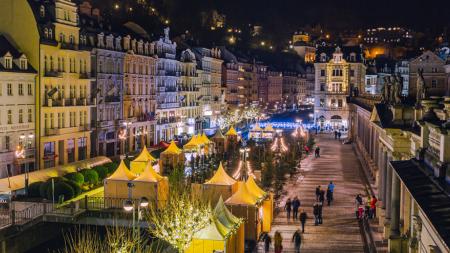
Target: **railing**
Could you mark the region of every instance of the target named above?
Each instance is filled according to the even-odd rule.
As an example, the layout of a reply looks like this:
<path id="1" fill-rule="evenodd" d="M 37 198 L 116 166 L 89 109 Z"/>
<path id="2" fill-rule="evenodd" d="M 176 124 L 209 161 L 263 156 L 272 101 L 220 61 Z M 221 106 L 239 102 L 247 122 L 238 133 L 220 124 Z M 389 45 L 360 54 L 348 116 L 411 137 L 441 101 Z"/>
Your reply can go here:
<path id="1" fill-rule="evenodd" d="M 63 73 L 58 71 L 45 71 L 44 74 L 45 77 L 62 77 Z"/>
<path id="2" fill-rule="evenodd" d="M 364 251 L 367 253 L 376 253 L 377 251 L 376 246 L 371 230 L 370 225 L 367 219 L 364 218 L 359 221 L 360 229 L 364 242 Z"/>

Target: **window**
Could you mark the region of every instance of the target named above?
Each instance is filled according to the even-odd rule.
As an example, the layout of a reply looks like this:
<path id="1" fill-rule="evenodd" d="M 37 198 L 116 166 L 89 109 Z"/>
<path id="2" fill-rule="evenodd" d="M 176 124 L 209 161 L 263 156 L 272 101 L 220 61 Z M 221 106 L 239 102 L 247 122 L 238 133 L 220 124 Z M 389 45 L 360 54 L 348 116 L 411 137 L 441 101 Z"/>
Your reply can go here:
<path id="1" fill-rule="evenodd" d="M 344 107 L 343 106 L 343 100 L 342 99 L 338 99 L 338 105 L 336 105 L 340 108 Z"/>
<path id="2" fill-rule="evenodd" d="M 48 40 L 49 36 L 49 31 L 47 27 L 45 29 L 44 27 L 44 32 L 45 38 L 47 38 Z"/>
<path id="3" fill-rule="evenodd" d="M 353 77 L 355 76 L 355 72 L 352 68 L 350 71 L 350 76 Z"/>
<path id="4" fill-rule="evenodd" d="M 32 84 L 28 84 L 27 87 L 27 94 L 30 96 L 34 95 L 33 94 L 32 88 Z"/>
<path id="5" fill-rule="evenodd" d="M 32 122 L 33 121 L 32 117 L 33 113 L 32 115 L 32 110 L 30 107 L 28 110 L 28 122 Z"/>
<path id="6" fill-rule="evenodd" d="M 25 95 L 23 93 L 23 84 L 20 83 L 18 86 L 18 94 L 21 96 Z"/>
<path id="7" fill-rule="evenodd" d="M 431 87 L 433 88 L 437 88 L 437 80 L 433 79 L 431 83 Z"/>
<path id="8" fill-rule="evenodd" d="M 50 113 L 50 128 L 53 129 L 54 129 L 54 113 Z"/>
<path id="9" fill-rule="evenodd" d="M 331 107 L 336 107 L 336 99 L 331 99 Z"/>
<path id="10" fill-rule="evenodd" d="M 8 69 L 12 69 L 12 58 L 8 56 L 6 57 L 5 58 L 5 68 Z"/>
<path id="11" fill-rule="evenodd" d="M 325 103 L 325 100 L 324 99 L 320 99 L 320 107 L 324 107 Z"/>
<path id="12" fill-rule="evenodd" d="M 7 92 L 8 96 L 12 96 L 12 85 L 13 84 L 9 83 L 7 85 Z"/>
<path id="13" fill-rule="evenodd" d="M 8 150 L 10 149 L 10 137 L 9 136 L 5 136 L 5 149 Z"/>
<path id="14" fill-rule="evenodd" d="M 40 15 L 41 17 L 45 17 L 45 8 L 42 4 L 40 7 Z"/>
<path id="15" fill-rule="evenodd" d="M 320 76 L 325 76 L 325 70 L 322 69 L 320 72 Z"/>
<path id="16" fill-rule="evenodd" d="M 19 109 L 19 123 L 23 123 L 23 109 Z"/>
<path id="17" fill-rule="evenodd" d="M 432 72 L 431 70 L 432 73 L 437 73 L 437 71 L 438 73 L 437 68 L 432 68 Z"/>
<path id="18" fill-rule="evenodd" d="M 1 82 L 0 84 L 0 97 L 2 94 L 2 90 L 3 86 Z"/>
<path id="19" fill-rule="evenodd" d="M 49 28 L 48 33 L 48 38 L 51 39 L 53 38 L 53 35 L 52 30 L 53 29 Z"/>
<path id="20" fill-rule="evenodd" d="M 7 124 L 12 124 L 12 110 L 8 110 L 7 113 Z"/>
<path id="21" fill-rule="evenodd" d="M 320 91 L 325 91 L 325 83 L 321 83 L 320 86 Z"/>

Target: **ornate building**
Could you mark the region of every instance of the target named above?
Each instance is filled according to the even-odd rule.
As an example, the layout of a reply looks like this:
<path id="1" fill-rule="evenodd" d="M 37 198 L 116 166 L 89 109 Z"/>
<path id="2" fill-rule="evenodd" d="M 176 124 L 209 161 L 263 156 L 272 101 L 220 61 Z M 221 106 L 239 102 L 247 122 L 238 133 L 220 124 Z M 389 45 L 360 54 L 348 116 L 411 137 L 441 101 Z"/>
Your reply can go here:
<path id="1" fill-rule="evenodd" d="M 360 47 L 346 47 L 341 49 L 340 47 L 332 48 L 324 47 L 318 49 L 315 67 L 315 74 L 316 78 L 315 87 L 315 94 L 314 119 L 320 128 L 336 129 L 340 129 L 344 130 L 348 128 L 349 110 L 347 105 L 346 98 L 352 92 L 364 91 L 366 66 L 364 64 L 364 59 Z"/>
<path id="2" fill-rule="evenodd" d="M 169 141 L 175 137 L 173 136 L 182 134 L 184 130 L 183 123 L 181 117 L 182 112 L 180 108 L 181 104 L 180 95 L 177 88 L 180 83 L 181 69 L 180 62 L 176 60 L 176 43 L 171 41 L 169 37 L 169 27 L 164 30 L 164 36 L 157 41 L 154 42 L 155 49 L 155 53 L 158 57 L 157 62 L 156 91 L 157 99 L 156 116 L 157 120 L 156 139 L 159 140 Z"/>
<path id="3" fill-rule="evenodd" d="M 447 62 L 434 53 L 430 51 L 425 51 L 424 53 L 417 57 L 411 60 L 409 64 L 409 79 L 410 83 L 409 90 L 409 96 L 415 97 L 416 92 L 417 74 L 421 71 L 423 72 L 423 76 L 428 90 L 428 93 L 432 96 L 436 96 L 449 95 L 449 87 L 447 82 L 447 78 L 444 67 Z"/>
<path id="4" fill-rule="evenodd" d="M 31 171 L 35 169 L 35 80 L 38 72 L 29 64 L 27 56 L 14 47 L 12 43 L 4 36 L 0 36 L 0 178 L 11 176 L 22 173 L 27 169 Z"/>
<path id="5" fill-rule="evenodd" d="M 128 35 L 123 38 L 123 49 L 127 52 L 124 58 L 124 85 L 123 108 L 124 129 L 127 133 L 128 138 L 124 148 L 129 152 L 141 149 L 145 146 L 155 145 L 156 113 L 156 82 L 157 60 L 153 55 L 154 49 L 153 44 L 142 39 L 136 39 Z"/>

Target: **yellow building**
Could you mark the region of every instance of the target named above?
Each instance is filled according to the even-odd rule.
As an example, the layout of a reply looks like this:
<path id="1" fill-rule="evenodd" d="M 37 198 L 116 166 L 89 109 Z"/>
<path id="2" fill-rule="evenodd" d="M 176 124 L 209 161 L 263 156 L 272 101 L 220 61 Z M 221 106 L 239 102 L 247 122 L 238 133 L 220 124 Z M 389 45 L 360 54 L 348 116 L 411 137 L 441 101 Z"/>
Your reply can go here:
<path id="1" fill-rule="evenodd" d="M 36 128 L 37 154 L 39 154 L 39 168 L 45 168 L 89 158 L 90 154 L 90 107 L 92 103 L 90 99 L 90 51 L 81 50 L 79 44 L 79 34 L 77 5 L 69 0 L 57 0 L 49 2 L 18 0 L 7 0 L 2 2 L 2 8 L 0 8 L 0 32 L 13 39 L 29 58 L 31 65 L 39 71 L 36 92 L 36 116 Z"/>

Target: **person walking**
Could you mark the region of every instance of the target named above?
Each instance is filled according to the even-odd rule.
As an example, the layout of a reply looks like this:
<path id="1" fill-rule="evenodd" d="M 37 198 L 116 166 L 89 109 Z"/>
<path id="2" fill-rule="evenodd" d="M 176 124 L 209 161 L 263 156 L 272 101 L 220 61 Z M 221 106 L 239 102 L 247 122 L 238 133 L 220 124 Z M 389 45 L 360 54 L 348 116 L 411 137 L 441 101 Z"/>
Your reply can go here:
<path id="1" fill-rule="evenodd" d="M 337 139 L 338 133 L 336 129 L 334 132 L 334 136 L 336 140 Z"/>
<path id="2" fill-rule="evenodd" d="M 296 253 L 300 253 L 300 249 L 302 241 L 302 236 L 300 230 L 296 230 L 293 235 L 292 240 L 292 242 L 294 242 L 295 251 Z"/>
<path id="3" fill-rule="evenodd" d="M 287 219 L 288 221 L 290 220 L 290 216 L 292 205 L 291 199 L 289 198 L 288 198 L 285 204 L 284 210 L 285 210 L 287 215 Z"/>
<path id="4" fill-rule="evenodd" d="M 378 200 L 377 199 L 374 194 L 373 196 L 372 194 L 372 198 L 370 204 L 370 217 L 373 218 L 371 219 L 376 218 L 376 204 Z"/>
<path id="5" fill-rule="evenodd" d="M 302 229 L 302 233 L 304 233 L 305 229 L 305 225 L 307 218 L 307 213 L 303 210 L 305 209 L 302 209 L 300 215 L 300 220 Z"/>
<path id="6" fill-rule="evenodd" d="M 323 205 L 325 198 L 325 191 L 324 190 L 320 190 L 319 197 L 319 201 L 321 204 L 322 205 Z"/>
<path id="7" fill-rule="evenodd" d="M 298 211 L 301 204 L 300 199 L 299 201 L 298 197 L 295 197 L 293 201 L 292 202 L 293 216 L 293 220 L 297 220 L 298 218 Z"/>
<path id="8" fill-rule="evenodd" d="M 264 252 L 267 253 L 268 253 L 270 249 L 270 245 L 272 241 L 271 236 L 270 238 L 269 234 L 266 233 L 266 234 L 264 238 Z"/>
<path id="9" fill-rule="evenodd" d="M 332 193 L 330 189 L 331 188 L 328 188 L 326 193 L 326 197 L 328 205 L 329 206 L 331 205 L 332 197 Z"/>
<path id="10" fill-rule="evenodd" d="M 318 185 L 315 190 L 316 197 L 316 201 L 320 200 L 319 199 L 321 188 L 321 187 L 322 186 Z"/>
<path id="11" fill-rule="evenodd" d="M 338 140 L 341 140 L 341 133 L 340 130 L 337 134 Z"/>
<path id="12" fill-rule="evenodd" d="M 316 146 L 315 151 L 315 156 L 316 158 L 320 157 L 320 147 L 318 146 Z"/>
<path id="13" fill-rule="evenodd" d="M 275 253 L 281 253 L 283 248 L 282 244 L 282 240 L 283 240 L 280 232 L 278 231 L 276 231 L 274 237 L 274 245 Z"/>
<path id="14" fill-rule="evenodd" d="M 331 180 L 330 183 L 328 185 L 328 189 L 330 189 L 331 195 L 331 201 L 335 200 L 334 199 L 334 195 L 335 185 Z"/>
<path id="15" fill-rule="evenodd" d="M 320 202 L 319 201 L 318 210 L 318 220 L 319 224 L 322 224 L 323 222 L 323 218 L 322 214 L 324 213 L 322 213 L 323 207 L 323 201 L 322 203 Z"/>
<path id="16" fill-rule="evenodd" d="M 315 220 L 315 226 L 319 225 L 319 205 L 317 201 L 313 206 L 313 213 Z"/>

